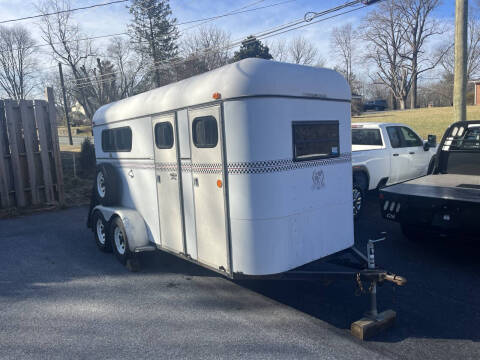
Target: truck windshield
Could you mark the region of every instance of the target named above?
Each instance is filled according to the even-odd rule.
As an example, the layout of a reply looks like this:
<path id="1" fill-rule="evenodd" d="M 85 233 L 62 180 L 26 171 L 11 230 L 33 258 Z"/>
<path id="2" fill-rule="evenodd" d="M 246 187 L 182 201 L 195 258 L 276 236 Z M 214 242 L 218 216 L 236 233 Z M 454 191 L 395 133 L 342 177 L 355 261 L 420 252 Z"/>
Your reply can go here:
<path id="1" fill-rule="evenodd" d="M 379 128 L 377 129 L 354 128 L 352 131 L 352 145 L 367 145 L 382 146 L 383 144 Z"/>

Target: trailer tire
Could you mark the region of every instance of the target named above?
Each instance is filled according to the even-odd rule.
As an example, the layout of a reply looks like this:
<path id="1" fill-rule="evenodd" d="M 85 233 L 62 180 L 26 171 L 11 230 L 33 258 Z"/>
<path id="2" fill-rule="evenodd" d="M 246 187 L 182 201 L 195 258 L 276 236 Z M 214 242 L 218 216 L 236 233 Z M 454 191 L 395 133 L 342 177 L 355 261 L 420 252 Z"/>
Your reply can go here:
<path id="1" fill-rule="evenodd" d="M 110 164 L 101 164 L 97 166 L 95 182 L 95 193 L 98 203 L 105 206 L 115 205 L 119 202 L 120 184 L 117 174 L 114 167 Z"/>
<path id="2" fill-rule="evenodd" d="M 100 211 L 94 211 L 92 218 L 92 227 L 96 244 L 100 251 L 105 252 L 112 252 L 112 247 L 109 235 L 108 228 L 108 223 L 105 219 L 103 215 Z"/>
<path id="3" fill-rule="evenodd" d="M 110 228 L 110 233 L 111 245 L 115 254 L 117 258 L 121 264 L 126 265 L 128 260 L 133 258 L 133 254 L 129 248 L 128 240 L 124 226 L 122 221 L 119 216 L 115 216 L 111 221 Z"/>
<path id="4" fill-rule="evenodd" d="M 353 213 L 354 219 L 355 221 L 359 219 L 363 209 L 364 204 L 364 200 L 365 194 L 363 188 L 359 184 L 355 183 L 353 183 L 352 195 L 353 199 Z"/>
<path id="5" fill-rule="evenodd" d="M 403 223 L 401 223 L 401 229 L 403 234 L 409 241 L 414 242 L 421 242 L 425 241 L 426 237 L 426 232 L 420 227 L 415 225 Z"/>

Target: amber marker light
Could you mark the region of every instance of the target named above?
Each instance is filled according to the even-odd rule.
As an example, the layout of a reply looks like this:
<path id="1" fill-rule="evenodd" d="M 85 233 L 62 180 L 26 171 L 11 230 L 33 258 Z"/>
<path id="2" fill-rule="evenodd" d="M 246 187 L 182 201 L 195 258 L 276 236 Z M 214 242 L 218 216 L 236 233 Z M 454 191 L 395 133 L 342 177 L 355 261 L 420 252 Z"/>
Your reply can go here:
<path id="1" fill-rule="evenodd" d="M 223 185 L 222 180 L 217 180 L 217 186 L 218 188 L 222 188 Z"/>
<path id="2" fill-rule="evenodd" d="M 212 97 L 214 98 L 212 99 L 219 100 L 221 98 L 221 94 L 219 92 L 215 92 L 216 93 L 213 93 Z"/>

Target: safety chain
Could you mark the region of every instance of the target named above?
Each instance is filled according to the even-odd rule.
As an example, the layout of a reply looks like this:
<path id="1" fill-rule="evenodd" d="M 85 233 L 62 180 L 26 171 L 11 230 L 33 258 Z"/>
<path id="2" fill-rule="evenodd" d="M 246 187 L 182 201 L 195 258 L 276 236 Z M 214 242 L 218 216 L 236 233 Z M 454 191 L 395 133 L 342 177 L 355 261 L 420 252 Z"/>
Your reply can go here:
<path id="1" fill-rule="evenodd" d="M 363 285 L 361 281 L 361 278 L 360 273 L 357 273 L 356 275 L 356 279 L 357 289 L 355 291 L 355 296 L 360 296 L 364 291 Z"/>
<path id="2" fill-rule="evenodd" d="M 360 273 L 357 273 L 356 276 L 356 280 L 357 288 L 355 291 L 355 296 L 359 296 L 363 293 L 366 293 L 361 280 L 361 276 Z M 374 283 L 376 282 L 372 281 L 370 284 L 368 291 L 368 293 L 371 293 L 373 291 Z"/>

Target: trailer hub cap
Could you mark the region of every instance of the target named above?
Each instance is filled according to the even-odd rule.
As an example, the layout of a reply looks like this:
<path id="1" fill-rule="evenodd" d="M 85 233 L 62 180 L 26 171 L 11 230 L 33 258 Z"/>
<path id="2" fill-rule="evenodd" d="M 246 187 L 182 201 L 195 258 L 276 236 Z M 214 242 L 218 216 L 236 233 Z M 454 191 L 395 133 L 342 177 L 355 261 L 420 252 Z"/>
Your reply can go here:
<path id="1" fill-rule="evenodd" d="M 123 255 L 125 252 L 125 241 L 123 233 L 121 229 L 117 226 L 114 230 L 114 239 L 116 247 L 117 250 L 120 255 Z"/>
<path id="2" fill-rule="evenodd" d="M 103 246 L 105 243 L 105 227 L 103 222 L 102 219 L 99 218 L 97 221 L 96 226 L 97 236 L 99 241 Z"/>
<path id="3" fill-rule="evenodd" d="M 105 184 L 105 180 L 103 172 L 99 172 L 97 175 L 97 191 L 99 196 L 103 198 L 104 196 L 105 198 L 106 189 Z"/>

